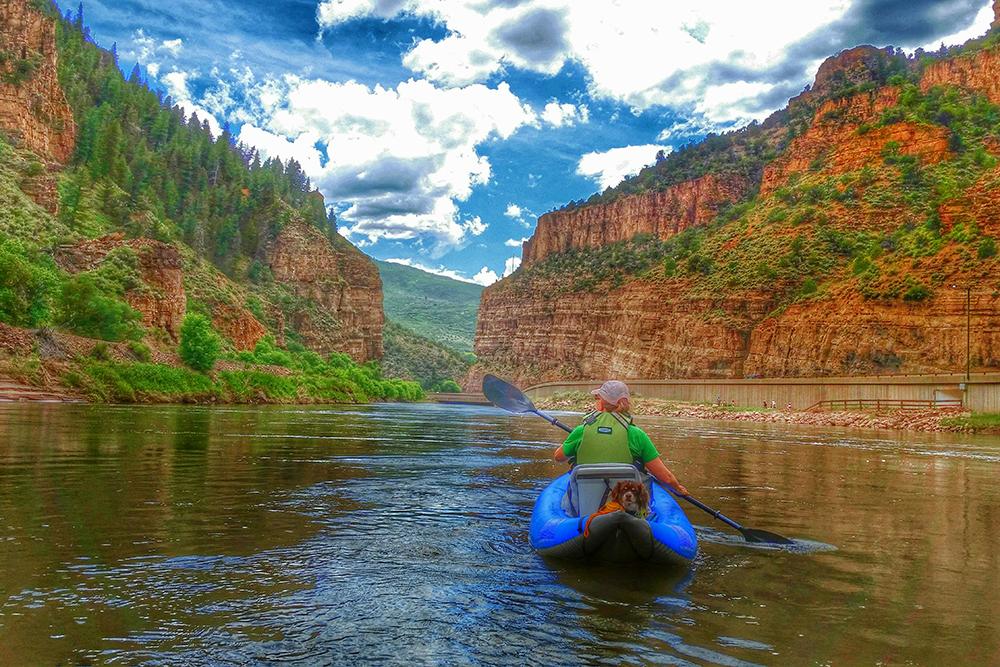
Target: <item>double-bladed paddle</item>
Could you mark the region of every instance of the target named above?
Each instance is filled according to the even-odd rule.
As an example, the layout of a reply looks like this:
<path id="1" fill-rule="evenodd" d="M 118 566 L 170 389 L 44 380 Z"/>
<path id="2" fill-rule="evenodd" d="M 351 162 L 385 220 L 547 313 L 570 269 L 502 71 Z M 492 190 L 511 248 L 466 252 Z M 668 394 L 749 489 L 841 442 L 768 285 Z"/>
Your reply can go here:
<path id="1" fill-rule="evenodd" d="M 483 379 L 482 390 L 487 399 L 497 407 L 516 414 L 534 414 L 567 432 L 571 432 L 571 428 L 558 420 L 537 409 L 529 398 L 516 387 L 492 375 L 486 375 Z M 670 492 L 680 497 L 719 520 L 739 531 L 747 541 L 752 543 L 793 544 L 792 540 L 768 531 L 746 528 L 712 508 L 689 495 L 680 494 L 667 487 Z"/>

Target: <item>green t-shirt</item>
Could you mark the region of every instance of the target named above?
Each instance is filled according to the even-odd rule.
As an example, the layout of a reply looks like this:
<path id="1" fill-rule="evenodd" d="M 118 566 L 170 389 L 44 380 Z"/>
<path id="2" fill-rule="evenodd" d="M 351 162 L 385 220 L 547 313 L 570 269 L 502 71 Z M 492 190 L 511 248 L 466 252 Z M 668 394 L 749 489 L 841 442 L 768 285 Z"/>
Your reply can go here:
<path id="1" fill-rule="evenodd" d="M 634 459 L 639 459 L 645 464 L 659 457 L 659 453 L 649 437 L 642 429 L 634 425 L 630 425 L 627 432 L 629 450 Z M 569 458 L 575 457 L 582 441 L 585 426 L 581 424 L 570 433 L 563 444 L 563 452 Z"/>

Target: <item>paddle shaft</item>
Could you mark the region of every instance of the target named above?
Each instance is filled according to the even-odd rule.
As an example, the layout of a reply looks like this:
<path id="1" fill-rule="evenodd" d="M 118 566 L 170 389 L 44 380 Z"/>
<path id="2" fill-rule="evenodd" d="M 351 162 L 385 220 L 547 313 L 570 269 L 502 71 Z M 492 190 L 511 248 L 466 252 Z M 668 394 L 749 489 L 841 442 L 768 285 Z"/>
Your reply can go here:
<path id="1" fill-rule="evenodd" d="M 746 531 L 743 526 L 725 516 L 719 511 L 712 508 L 689 495 L 678 494 L 668 487 L 668 490 L 689 502 L 717 519 L 722 521 L 738 531 L 742 532 Z"/>
<path id="2" fill-rule="evenodd" d="M 532 411 L 539 416 L 546 420 L 551 424 L 560 428 L 569 434 L 573 429 L 555 418 L 548 415 L 536 409 Z"/>

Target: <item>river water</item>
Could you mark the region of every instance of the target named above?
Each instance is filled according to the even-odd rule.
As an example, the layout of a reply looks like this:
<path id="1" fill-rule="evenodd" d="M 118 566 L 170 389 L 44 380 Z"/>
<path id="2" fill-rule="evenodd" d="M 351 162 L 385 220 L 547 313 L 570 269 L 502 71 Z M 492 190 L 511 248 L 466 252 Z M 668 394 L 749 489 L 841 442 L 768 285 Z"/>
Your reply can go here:
<path id="1" fill-rule="evenodd" d="M 640 420 L 692 494 L 746 524 L 804 540 L 794 552 L 746 547 L 705 514 L 686 506 L 702 541 L 699 556 L 689 571 L 576 565 L 542 560 L 528 546 L 527 529 L 535 496 L 562 468 L 548 458 L 560 434 L 541 420 L 507 415 L 493 409 L 428 405 L 282 408 L 125 407 L 39 405 L 0 407 L 0 664 L 346 664 L 360 661 L 396 664 L 1000 664 L 1000 445 L 998 439 L 655 419 Z"/>

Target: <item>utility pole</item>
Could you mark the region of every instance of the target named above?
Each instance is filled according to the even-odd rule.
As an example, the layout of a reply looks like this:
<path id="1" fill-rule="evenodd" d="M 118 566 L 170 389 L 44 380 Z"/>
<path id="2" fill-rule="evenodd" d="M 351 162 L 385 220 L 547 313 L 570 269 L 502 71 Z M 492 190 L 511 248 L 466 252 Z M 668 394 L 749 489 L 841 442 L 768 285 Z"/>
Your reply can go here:
<path id="1" fill-rule="evenodd" d="M 954 284 L 949 286 L 953 289 L 964 289 L 966 293 L 965 305 L 966 317 L 966 365 L 965 380 L 967 386 L 971 378 L 971 294 L 972 284 L 968 282 L 965 286 L 956 285 Z"/>
<path id="2" fill-rule="evenodd" d="M 967 339 L 966 362 L 966 383 L 969 383 L 971 376 L 971 285 L 966 285 L 966 292 Z"/>

